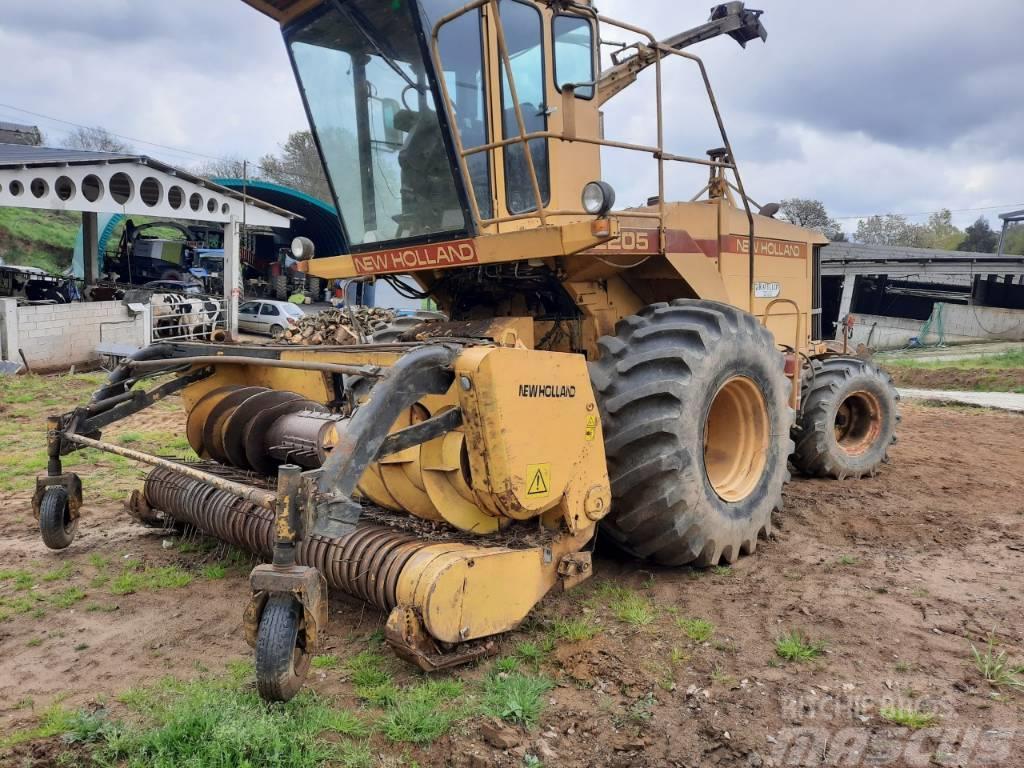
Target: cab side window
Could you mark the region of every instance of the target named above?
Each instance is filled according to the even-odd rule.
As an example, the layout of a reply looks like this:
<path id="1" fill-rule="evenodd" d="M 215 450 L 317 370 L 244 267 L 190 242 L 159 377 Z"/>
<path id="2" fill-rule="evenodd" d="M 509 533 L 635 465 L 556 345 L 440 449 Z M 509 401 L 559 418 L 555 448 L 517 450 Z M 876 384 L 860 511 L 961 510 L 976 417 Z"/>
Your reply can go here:
<path id="1" fill-rule="evenodd" d="M 555 83 L 560 92 L 565 85 L 576 84 L 575 95 L 579 98 L 590 100 L 594 95 L 594 85 L 578 85 L 584 83 L 592 83 L 595 79 L 594 30 L 590 20 L 580 16 L 564 14 L 554 16 L 553 23 Z"/>
<path id="2" fill-rule="evenodd" d="M 542 17 L 535 6 L 512 0 L 503 0 L 500 5 L 502 19 L 517 99 L 527 134 L 547 130 L 547 106 L 545 102 Z M 523 144 L 508 145 L 505 151 L 506 194 L 508 211 L 514 215 L 536 210 L 537 206 Z M 534 139 L 528 143 L 538 179 L 543 204 L 547 205 L 550 199 L 548 159 L 548 144 L 546 139 Z M 501 66 L 503 136 L 507 138 L 519 136 L 519 128 L 511 91 L 504 66 Z"/>

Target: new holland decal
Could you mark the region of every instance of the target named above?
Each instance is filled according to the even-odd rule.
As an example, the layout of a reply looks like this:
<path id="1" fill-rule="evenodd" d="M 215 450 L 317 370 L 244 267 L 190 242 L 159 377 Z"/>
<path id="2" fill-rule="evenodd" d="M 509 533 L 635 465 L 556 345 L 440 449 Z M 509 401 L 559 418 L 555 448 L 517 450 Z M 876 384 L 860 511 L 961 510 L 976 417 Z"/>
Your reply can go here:
<path id="1" fill-rule="evenodd" d="M 471 238 L 463 240 L 373 252 L 353 255 L 353 261 L 356 271 L 361 274 L 403 273 L 430 269 L 454 267 L 479 263 L 479 258 L 475 243 Z"/>

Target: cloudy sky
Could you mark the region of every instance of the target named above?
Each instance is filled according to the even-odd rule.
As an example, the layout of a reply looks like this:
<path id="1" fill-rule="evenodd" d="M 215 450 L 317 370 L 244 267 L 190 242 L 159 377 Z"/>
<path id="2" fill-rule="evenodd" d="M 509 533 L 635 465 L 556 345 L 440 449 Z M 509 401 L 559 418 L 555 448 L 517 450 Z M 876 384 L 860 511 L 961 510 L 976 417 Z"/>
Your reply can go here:
<path id="1" fill-rule="evenodd" d="M 749 193 L 760 202 L 797 196 L 820 198 L 851 232 L 859 215 L 891 212 L 917 214 L 949 207 L 960 225 L 1011 206 L 1024 207 L 1024 59 L 1019 38 L 1024 25 L 1024 4 L 1016 0 L 886 0 L 839 3 L 798 0 L 755 0 L 749 4 L 764 8 L 768 43 L 752 42 L 745 51 L 728 39 L 714 40 L 691 50 L 705 59 Z M 91 0 L 0 0 L 0 47 L 6 67 L 0 86 L 0 120 L 37 123 L 54 144 L 72 127 L 51 118 L 103 127 L 132 138 L 138 150 L 186 167 L 204 161 L 202 156 L 255 158 L 275 149 L 291 130 L 305 127 L 305 119 L 276 25 L 237 0 Z M 667 149 L 695 156 L 718 143 L 694 68 L 681 60 L 666 67 Z M 601 0 L 602 13 L 648 26 L 663 37 L 705 20 L 709 0 Z M 608 104 L 608 137 L 645 142 L 652 138 L 651 79 Z M 607 167 L 623 202 L 634 203 L 653 193 L 652 179 L 614 156 Z M 698 178 L 672 177 L 673 196 L 690 196 L 700 188 Z M 604 37 L 620 40 L 625 37 L 607 30 Z"/>

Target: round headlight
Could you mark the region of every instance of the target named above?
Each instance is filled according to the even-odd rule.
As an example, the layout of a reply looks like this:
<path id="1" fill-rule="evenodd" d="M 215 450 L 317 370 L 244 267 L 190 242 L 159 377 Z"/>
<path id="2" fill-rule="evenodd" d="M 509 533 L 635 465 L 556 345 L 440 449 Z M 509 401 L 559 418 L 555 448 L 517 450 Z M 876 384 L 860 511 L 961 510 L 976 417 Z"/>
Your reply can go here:
<path id="1" fill-rule="evenodd" d="M 313 243 L 309 238 L 300 236 L 293 239 L 291 246 L 291 250 L 293 257 L 297 260 L 307 260 L 313 258 L 315 251 L 315 247 Z"/>
<path id="2" fill-rule="evenodd" d="M 585 211 L 591 215 L 603 216 L 611 210 L 615 201 L 615 193 L 611 185 L 603 181 L 594 181 L 589 183 L 584 187 L 582 197 L 582 204 Z"/>

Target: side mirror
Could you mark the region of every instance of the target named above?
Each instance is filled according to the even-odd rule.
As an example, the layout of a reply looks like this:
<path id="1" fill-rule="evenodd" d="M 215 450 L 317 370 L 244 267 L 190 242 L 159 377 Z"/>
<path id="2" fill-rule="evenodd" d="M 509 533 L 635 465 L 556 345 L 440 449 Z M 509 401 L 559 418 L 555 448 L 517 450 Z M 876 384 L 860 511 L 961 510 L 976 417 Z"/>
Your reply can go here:
<path id="1" fill-rule="evenodd" d="M 397 100 L 388 98 L 380 99 L 382 109 L 384 128 L 384 140 L 387 144 L 400 145 L 403 143 L 403 132 L 396 124 L 396 117 L 403 108 Z"/>

